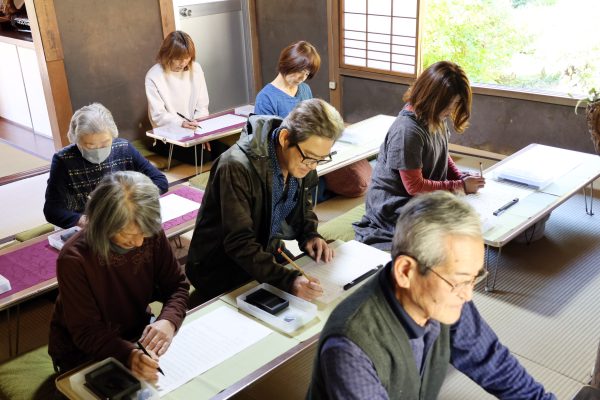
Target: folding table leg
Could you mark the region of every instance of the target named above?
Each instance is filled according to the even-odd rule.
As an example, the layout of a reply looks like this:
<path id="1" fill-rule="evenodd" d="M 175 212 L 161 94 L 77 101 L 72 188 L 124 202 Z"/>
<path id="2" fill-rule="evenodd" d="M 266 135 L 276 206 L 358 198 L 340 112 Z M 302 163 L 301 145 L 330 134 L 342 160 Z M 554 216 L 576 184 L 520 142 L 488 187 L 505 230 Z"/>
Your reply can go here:
<path id="1" fill-rule="evenodd" d="M 594 201 L 593 194 L 593 181 L 589 184 L 590 190 L 590 202 L 589 211 L 588 208 L 588 200 L 586 187 L 583 188 L 584 195 L 585 209 L 586 213 L 591 216 L 594 215 L 593 210 L 593 199 Z"/>
<path id="2" fill-rule="evenodd" d="M 492 292 L 495 290 L 495 286 L 498 267 L 499 267 L 499 263 L 501 256 L 501 251 L 502 247 L 498 247 L 498 253 L 496 259 L 494 263 L 495 264 L 493 269 L 486 279 L 485 290 L 487 292 Z M 485 261 L 486 267 L 490 272 L 491 263 L 489 259 L 491 250 L 490 246 L 486 245 L 486 252 Z M 490 284 L 491 281 L 491 286 Z"/>
<path id="3" fill-rule="evenodd" d="M 200 172 L 202 172 L 203 166 L 203 158 L 204 152 L 202 147 L 201 149 L 201 153 L 200 168 Z"/>
<path id="4" fill-rule="evenodd" d="M 168 172 L 170 169 L 171 163 L 173 150 L 174 144 L 170 143 L 168 159 L 167 170 Z"/>
<path id="5" fill-rule="evenodd" d="M 197 153 L 197 145 L 194 145 L 194 149 L 195 165 L 195 169 L 196 177 L 198 174 L 198 170 Z"/>

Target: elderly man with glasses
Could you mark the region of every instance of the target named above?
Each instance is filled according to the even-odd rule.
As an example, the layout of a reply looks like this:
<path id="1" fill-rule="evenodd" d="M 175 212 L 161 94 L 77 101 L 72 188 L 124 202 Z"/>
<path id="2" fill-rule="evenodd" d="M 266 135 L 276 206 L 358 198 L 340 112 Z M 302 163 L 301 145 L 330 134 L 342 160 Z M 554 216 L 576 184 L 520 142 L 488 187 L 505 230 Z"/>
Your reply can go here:
<path id="1" fill-rule="evenodd" d="M 278 258 L 278 250 L 282 248 L 282 240 L 294 239 L 315 260 L 330 261 L 334 254 L 317 232 L 317 219 L 312 209 L 311 194 L 318 182 L 316 166 L 332 161 L 331 147 L 340 136 L 344 127 L 342 118 L 332 106 L 320 99 L 310 99 L 299 103 L 285 119 L 273 116 L 251 116 L 246 128 L 237 144 L 224 153 L 213 163 L 191 243 L 185 272 L 196 289 L 193 302 L 201 303 L 238 286 L 251 279 L 266 282 L 310 301 L 323 293 L 318 280 L 309 280 L 295 271 L 284 267 Z"/>
<path id="2" fill-rule="evenodd" d="M 341 303 L 330 316 L 321 334 L 308 399 L 435 399 L 439 394 L 449 363 L 493 395 L 503 399 L 551 399 L 555 398 L 530 376 L 498 338 L 478 312 L 472 301 L 474 286 L 487 275 L 483 268 L 484 248 L 479 217 L 471 207 L 450 193 L 439 191 L 415 197 L 403 209 L 397 222 L 392 248 L 392 261 L 379 273 Z"/>

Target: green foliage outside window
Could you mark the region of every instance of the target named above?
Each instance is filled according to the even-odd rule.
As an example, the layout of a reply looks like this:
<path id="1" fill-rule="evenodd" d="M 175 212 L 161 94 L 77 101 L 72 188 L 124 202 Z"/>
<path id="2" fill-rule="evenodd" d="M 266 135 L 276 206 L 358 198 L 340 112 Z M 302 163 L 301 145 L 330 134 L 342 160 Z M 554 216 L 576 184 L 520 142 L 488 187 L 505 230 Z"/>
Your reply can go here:
<path id="1" fill-rule="evenodd" d="M 597 33 L 597 22 L 600 17 L 600 4 L 595 0 L 427 0 L 422 22 L 421 56 L 424 68 L 439 60 L 450 60 L 462 66 L 473 83 L 491 84 L 518 88 L 547 90 L 565 93 L 586 93 L 590 87 L 598 86 L 600 66 L 600 37 Z"/>

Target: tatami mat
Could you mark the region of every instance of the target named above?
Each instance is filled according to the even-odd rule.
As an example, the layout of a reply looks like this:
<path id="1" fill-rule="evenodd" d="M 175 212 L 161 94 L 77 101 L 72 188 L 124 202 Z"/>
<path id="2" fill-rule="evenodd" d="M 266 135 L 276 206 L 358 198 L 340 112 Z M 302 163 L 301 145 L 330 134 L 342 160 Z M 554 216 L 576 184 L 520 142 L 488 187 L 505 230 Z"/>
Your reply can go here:
<path id="1" fill-rule="evenodd" d="M 50 162 L 49 161 L 24 151 L 0 141 L 0 177 L 8 176 L 45 166 L 49 166 Z"/>

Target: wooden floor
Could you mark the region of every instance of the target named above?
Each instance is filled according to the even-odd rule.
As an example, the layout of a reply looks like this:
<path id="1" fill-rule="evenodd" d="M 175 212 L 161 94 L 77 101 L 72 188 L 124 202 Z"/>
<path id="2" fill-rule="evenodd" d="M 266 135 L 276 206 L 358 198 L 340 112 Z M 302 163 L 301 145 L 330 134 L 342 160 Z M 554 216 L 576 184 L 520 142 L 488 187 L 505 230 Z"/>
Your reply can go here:
<path id="1" fill-rule="evenodd" d="M 12 145 L 32 154 L 39 156 L 50 161 L 55 151 L 54 144 L 52 139 L 32 132 L 32 130 L 19 125 L 0 117 L 0 139 Z"/>

